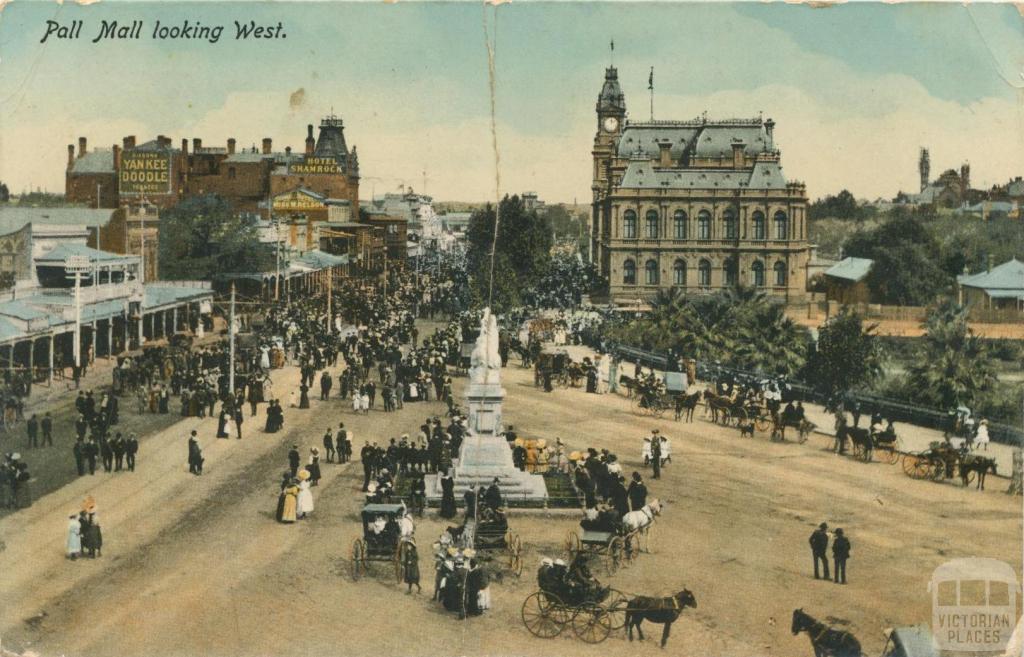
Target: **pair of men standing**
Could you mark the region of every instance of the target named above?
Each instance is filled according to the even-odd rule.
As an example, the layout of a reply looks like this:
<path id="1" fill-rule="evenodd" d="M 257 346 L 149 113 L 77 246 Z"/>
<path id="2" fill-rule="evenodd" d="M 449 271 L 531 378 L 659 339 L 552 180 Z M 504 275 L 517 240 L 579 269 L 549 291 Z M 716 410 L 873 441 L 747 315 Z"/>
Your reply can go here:
<path id="1" fill-rule="evenodd" d="M 824 579 L 829 580 L 829 565 L 827 555 L 827 551 L 829 540 L 828 527 L 827 523 L 822 522 L 816 530 L 810 536 L 809 541 L 814 561 L 814 578 L 819 580 L 819 559 L 822 565 Z M 834 582 L 846 585 L 846 562 L 850 555 L 850 542 L 841 528 L 836 528 L 832 546 L 832 551 L 834 563 Z"/>

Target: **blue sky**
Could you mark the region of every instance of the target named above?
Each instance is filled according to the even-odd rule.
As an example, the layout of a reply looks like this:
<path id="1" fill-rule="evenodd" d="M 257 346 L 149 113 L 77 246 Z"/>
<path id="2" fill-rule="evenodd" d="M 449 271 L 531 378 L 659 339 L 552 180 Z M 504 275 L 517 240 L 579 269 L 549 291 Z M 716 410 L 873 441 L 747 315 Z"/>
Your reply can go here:
<path id="1" fill-rule="evenodd" d="M 1024 20 L 1012 5 L 847 5 L 821 9 L 779 4 L 516 3 L 497 8 L 497 107 L 503 191 L 535 190 L 550 200 L 588 199 L 595 102 L 609 58 L 608 41 L 615 38 L 615 59 L 632 117 L 647 118 L 647 72 L 655 66 L 655 118 L 755 116 L 761 111 L 775 119 L 787 177 L 806 181 L 812 197 L 848 188 L 858 195 L 873 197 L 915 187 L 917 147 L 930 146 L 934 168 L 950 168 L 970 160 L 975 184 L 993 184 L 1024 172 Z M 28 186 L 62 190 L 66 144 L 87 135 L 91 147 L 108 147 L 125 135 L 203 138 L 205 144 L 219 144 L 233 135 L 246 147 L 269 135 L 277 146 L 301 147 L 306 125 L 332 109 L 346 120 L 348 143 L 358 144 L 364 177 L 362 196 L 389 190 L 403 182 L 422 188 L 440 198 L 473 200 L 494 197 L 493 159 L 489 149 L 489 102 L 483 18 L 495 29 L 494 10 L 475 3 L 160 3 L 104 2 L 88 6 L 14 1 L 0 14 L 0 177 L 17 192 Z M 152 41 L 148 37 L 156 20 L 176 26 L 184 21 L 226 25 L 221 41 Z M 259 42 L 234 41 L 232 20 L 283 23 L 287 39 Z M 145 21 L 141 41 L 90 43 L 102 20 Z M 85 20 L 81 40 L 40 43 L 47 20 Z M 304 102 L 296 107 L 288 102 L 299 89 Z"/>

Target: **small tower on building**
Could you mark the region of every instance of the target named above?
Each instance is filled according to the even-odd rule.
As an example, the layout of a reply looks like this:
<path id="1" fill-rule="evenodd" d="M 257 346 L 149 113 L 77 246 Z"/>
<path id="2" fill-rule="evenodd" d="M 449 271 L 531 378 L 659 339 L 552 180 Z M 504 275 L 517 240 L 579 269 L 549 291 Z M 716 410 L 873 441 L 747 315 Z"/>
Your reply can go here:
<path id="1" fill-rule="evenodd" d="M 930 182 L 930 160 L 928 148 L 921 148 L 919 160 L 920 186 L 920 191 L 923 192 Z"/>

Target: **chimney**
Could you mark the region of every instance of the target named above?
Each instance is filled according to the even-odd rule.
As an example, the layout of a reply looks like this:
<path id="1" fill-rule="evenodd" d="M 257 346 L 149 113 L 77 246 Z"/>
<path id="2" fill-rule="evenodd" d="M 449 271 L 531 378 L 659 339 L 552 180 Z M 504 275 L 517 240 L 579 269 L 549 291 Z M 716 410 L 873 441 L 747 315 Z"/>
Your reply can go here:
<path id="1" fill-rule="evenodd" d="M 313 155 L 315 147 L 315 141 L 313 137 L 313 124 L 308 124 L 307 129 L 307 136 L 305 144 L 305 154 L 308 156 Z"/>
<path id="2" fill-rule="evenodd" d="M 992 254 L 988 254 L 987 259 L 987 273 L 991 273 L 993 267 L 994 257 Z"/>
<path id="3" fill-rule="evenodd" d="M 86 154 L 87 150 L 87 141 L 85 137 L 79 137 L 78 142 L 78 157 L 81 158 Z"/>
<path id="4" fill-rule="evenodd" d="M 182 138 L 181 143 L 181 152 L 183 156 L 187 156 L 188 152 L 188 142 L 187 138 Z"/>
<path id="5" fill-rule="evenodd" d="M 114 167 L 115 172 L 119 172 L 121 165 L 121 149 L 118 145 L 114 144 L 112 148 L 113 153 L 113 157 Z"/>
<path id="6" fill-rule="evenodd" d="M 744 151 L 745 143 L 741 141 L 732 141 L 732 147 L 733 169 L 743 169 L 745 165 L 745 160 Z"/>
<path id="7" fill-rule="evenodd" d="M 764 124 L 766 132 L 767 140 L 767 150 L 771 151 L 774 150 L 773 139 L 773 132 L 775 125 L 773 119 L 769 118 Z"/>
<path id="8" fill-rule="evenodd" d="M 126 150 L 133 149 L 136 143 L 136 139 L 134 135 L 132 136 L 127 136 L 123 138 L 123 149 Z"/>
<path id="9" fill-rule="evenodd" d="M 286 156 L 290 156 L 291 154 L 291 148 L 290 146 L 286 146 L 285 151 Z"/>
<path id="10" fill-rule="evenodd" d="M 193 144 L 193 151 L 196 155 L 200 150 L 202 146 L 202 140 L 199 138 L 193 138 L 192 142 Z"/>
<path id="11" fill-rule="evenodd" d="M 672 162 L 670 150 L 672 145 L 670 141 L 658 141 L 659 151 L 659 166 L 664 167 L 672 167 Z"/>
<path id="12" fill-rule="evenodd" d="M 69 169 L 73 164 L 75 157 L 75 146 L 72 144 L 68 144 L 67 148 L 68 150 L 68 164 Z"/>
<path id="13" fill-rule="evenodd" d="M 157 138 L 157 143 L 158 147 L 162 147 L 161 148 L 165 146 L 165 142 L 167 138 L 163 135 L 158 135 Z"/>
<path id="14" fill-rule="evenodd" d="M 262 143 L 262 153 L 268 155 L 272 153 L 272 138 L 263 138 Z"/>
<path id="15" fill-rule="evenodd" d="M 229 138 L 227 141 L 227 151 L 229 155 L 234 154 L 236 147 L 236 142 L 235 138 Z"/>

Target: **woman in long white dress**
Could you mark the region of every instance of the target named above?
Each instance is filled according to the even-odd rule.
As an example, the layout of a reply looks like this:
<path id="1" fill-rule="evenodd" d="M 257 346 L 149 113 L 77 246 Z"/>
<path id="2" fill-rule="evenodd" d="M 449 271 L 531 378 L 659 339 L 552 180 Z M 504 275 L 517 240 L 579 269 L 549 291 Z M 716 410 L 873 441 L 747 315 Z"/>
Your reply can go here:
<path id="1" fill-rule="evenodd" d="M 77 559 L 80 555 L 82 551 L 81 534 L 81 523 L 77 514 L 70 514 L 67 533 L 66 550 L 67 557 L 73 560 Z"/>
<path id="2" fill-rule="evenodd" d="M 980 447 L 987 452 L 987 446 L 990 442 L 990 438 L 988 430 L 988 419 L 982 419 L 978 427 L 976 435 L 974 439 L 974 447 L 976 448 Z"/>
<path id="3" fill-rule="evenodd" d="M 299 491 L 297 501 L 297 518 L 302 519 L 314 511 L 314 504 L 312 494 L 310 488 L 310 474 L 308 470 L 302 470 L 299 474 Z"/>

